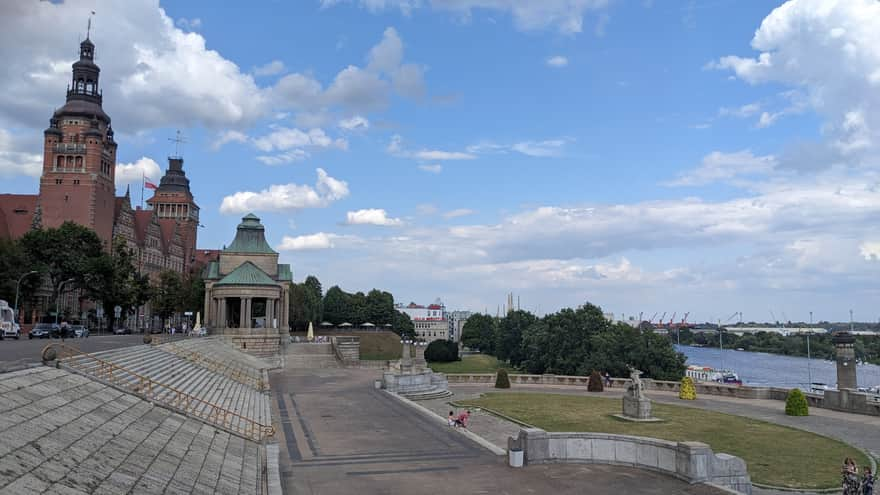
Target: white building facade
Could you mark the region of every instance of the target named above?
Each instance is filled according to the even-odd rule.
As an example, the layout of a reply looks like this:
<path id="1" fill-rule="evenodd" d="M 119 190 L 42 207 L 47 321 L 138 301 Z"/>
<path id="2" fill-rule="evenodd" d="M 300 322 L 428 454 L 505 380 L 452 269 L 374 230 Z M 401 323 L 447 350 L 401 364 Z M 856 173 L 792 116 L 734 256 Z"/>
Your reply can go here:
<path id="1" fill-rule="evenodd" d="M 445 307 L 439 299 L 434 302 L 436 303 L 425 306 L 412 303 L 408 305 L 397 305 L 396 309 L 408 315 L 413 322 L 416 338 L 427 342 L 431 342 L 435 340 L 449 340 L 449 324 Z"/>

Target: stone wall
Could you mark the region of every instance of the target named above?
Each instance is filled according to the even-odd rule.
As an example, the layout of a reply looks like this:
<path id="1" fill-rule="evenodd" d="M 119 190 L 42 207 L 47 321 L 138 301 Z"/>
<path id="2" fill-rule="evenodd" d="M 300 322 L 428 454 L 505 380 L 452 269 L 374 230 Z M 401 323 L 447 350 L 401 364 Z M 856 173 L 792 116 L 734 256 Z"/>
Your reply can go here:
<path id="1" fill-rule="evenodd" d="M 752 487 L 745 461 L 738 457 L 721 453 L 715 454 L 707 444 L 696 442 L 675 442 L 643 437 L 597 433 L 549 433 L 539 428 L 522 428 L 516 438 L 508 438 L 508 450 L 523 450 L 525 464 L 562 463 L 592 463 L 630 466 L 664 473 L 691 483 L 711 482 L 750 495 Z"/>

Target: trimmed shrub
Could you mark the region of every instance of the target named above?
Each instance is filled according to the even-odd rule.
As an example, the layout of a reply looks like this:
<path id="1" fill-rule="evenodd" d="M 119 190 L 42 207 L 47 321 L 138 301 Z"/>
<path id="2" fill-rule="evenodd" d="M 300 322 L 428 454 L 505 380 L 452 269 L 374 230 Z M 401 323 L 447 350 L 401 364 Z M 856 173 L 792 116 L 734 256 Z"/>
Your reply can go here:
<path id="1" fill-rule="evenodd" d="M 800 389 L 794 388 L 788 394 L 786 401 L 785 414 L 791 416 L 808 416 L 808 406 L 806 398 Z"/>
<path id="2" fill-rule="evenodd" d="M 426 361 L 431 362 L 450 362 L 459 360 L 458 349 L 457 343 L 447 340 L 434 340 L 426 347 L 424 355 Z"/>
<path id="3" fill-rule="evenodd" d="M 685 376 L 681 381 L 679 396 L 680 399 L 685 400 L 696 400 L 696 394 L 695 385 L 691 377 Z"/>
<path id="4" fill-rule="evenodd" d="M 496 377 L 495 388 L 510 388 L 510 383 L 507 370 L 502 368 L 497 371 Z"/>
<path id="5" fill-rule="evenodd" d="M 602 392 L 604 389 L 603 378 L 598 371 L 594 370 L 590 375 L 588 383 L 588 392 Z"/>

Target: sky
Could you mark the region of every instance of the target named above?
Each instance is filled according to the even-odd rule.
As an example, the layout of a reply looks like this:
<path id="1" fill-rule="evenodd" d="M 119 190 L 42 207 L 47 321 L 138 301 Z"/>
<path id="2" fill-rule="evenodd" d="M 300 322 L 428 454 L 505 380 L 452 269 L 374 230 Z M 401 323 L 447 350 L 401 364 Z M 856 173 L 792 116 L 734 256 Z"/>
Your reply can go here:
<path id="1" fill-rule="evenodd" d="M 210 1 L 88 0 L 57 2 L 31 0 L 0 3 L 0 53 L 6 79 L 0 100 L 0 193 L 36 193 L 39 182 L 42 134 L 54 109 L 60 106 L 90 13 L 104 100 L 118 140 L 117 194 L 131 187 L 133 202 L 140 203 L 142 173 L 157 182 L 168 163 L 177 129 L 186 137 L 181 152 L 201 214 L 199 248 L 220 248 L 232 241 L 239 218 L 252 211 L 263 219 L 268 239 L 301 282 L 309 274 L 349 291 L 390 290 L 399 302 L 429 303 L 440 297 L 450 309 L 496 312 L 512 291 L 522 308 L 542 314 L 590 302 L 618 315 L 689 314 L 688 321 L 727 321 L 740 311 L 745 321 L 822 320 L 879 320 L 880 236 L 880 0 L 737 1 L 733 0 L 336 0 L 256 1 L 234 6 Z"/>

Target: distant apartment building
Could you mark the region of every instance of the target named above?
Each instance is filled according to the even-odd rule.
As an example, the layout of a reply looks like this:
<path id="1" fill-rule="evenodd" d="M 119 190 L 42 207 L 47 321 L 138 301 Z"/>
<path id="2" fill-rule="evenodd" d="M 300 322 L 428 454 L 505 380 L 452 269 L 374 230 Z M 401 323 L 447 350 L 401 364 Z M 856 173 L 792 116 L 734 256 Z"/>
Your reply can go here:
<path id="1" fill-rule="evenodd" d="M 408 305 L 396 304 L 396 309 L 408 315 L 413 322 L 415 331 L 416 338 L 429 342 L 436 340 L 445 340 L 449 339 L 449 325 L 445 307 L 441 301 L 437 299 L 434 304 L 425 306 L 412 303 Z"/>
<path id="2" fill-rule="evenodd" d="M 456 342 L 460 342 L 464 324 L 474 313 L 470 311 L 453 311 L 448 313 L 447 312 L 448 328 L 448 339 Z"/>

